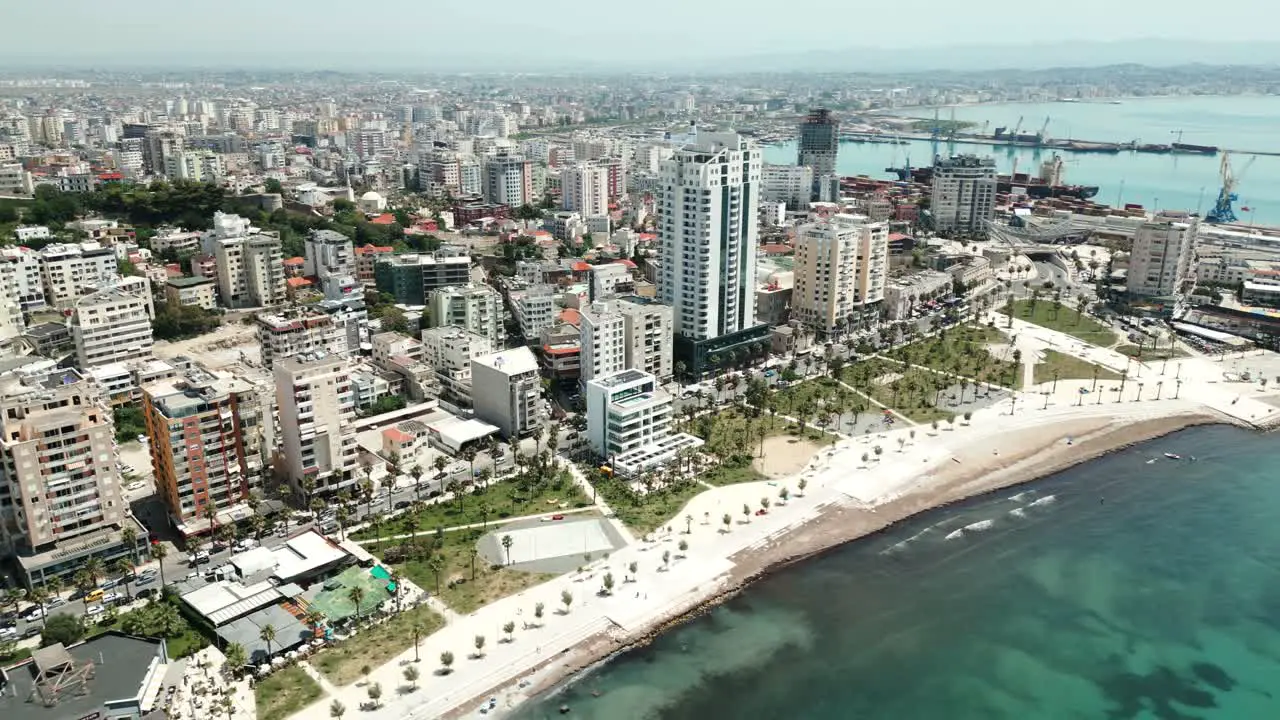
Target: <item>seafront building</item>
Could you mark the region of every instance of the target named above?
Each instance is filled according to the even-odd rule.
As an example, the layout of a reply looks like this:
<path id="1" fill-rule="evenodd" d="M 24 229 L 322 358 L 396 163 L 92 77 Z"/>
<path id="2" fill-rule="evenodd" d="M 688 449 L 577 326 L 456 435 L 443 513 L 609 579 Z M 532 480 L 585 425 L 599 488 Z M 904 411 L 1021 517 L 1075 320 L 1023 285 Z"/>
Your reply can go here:
<path id="1" fill-rule="evenodd" d="M 256 385 L 226 372 L 207 370 L 196 365 L 182 375 L 142 387 L 144 412 L 156 490 L 178 532 L 188 537 L 209 530 L 212 524 L 226 524 L 248 515 L 246 504 L 251 492 L 262 489 L 267 443 L 263 441 L 271 426 L 271 408 Z"/>
<path id="2" fill-rule="evenodd" d="M 982 158 L 972 155 L 958 155 L 950 158 L 936 160 L 933 171 L 930 212 L 933 218 L 935 230 L 940 233 L 979 237 L 985 237 L 987 233 L 987 223 L 993 219 L 997 177 L 995 162 L 993 158 Z"/>
<path id="3" fill-rule="evenodd" d="M 700 439 L 683 433 L 671 433 L 673 410 L 672 397 L 660 387 L 658 379 L 649 373 L 629 369 L 594 378 L 586 383 L 587 435 L 591 449 L 620 475 L 631 476 L 669 461 L 681 450 L 699 447 L 703 444 Z"/>
<path id="4" fill-rule="evenodd" d="M 836 215 L 828 219 L 803 225 L 798 229 L 795 244 L 794 281 L 791 299 L 791 318 L 805 324 L 826 337 L 837 336 L 853 328 L 873 321 L 884 298 L 888 264 L 888 229 L 886 223 L 871 223 L 864 216 Z"/>
<path id="5" fill-rule="evenodd" d="M 114 444 L 114 430 L 110 413 L 95 387 L 74 369 L 60 369 L 51 361 L 39 361 L 0 373 L 0 491 L 0 550 L 14 558 L 22 583 L 31 588 L 56 578 L 65 582 L 92 557 L 105 562 L 146 552 L 146 532 L 130 513 L 123 497 Z M 136 544 L 131 548 L 122 533 L 126 528 L 134 531 Z"/>
<path id="6" fill-rule="evenodd" d="M 347 361 L 341 357 L 318 351 L 276 361 L 273 370 L 280 430 L 283 476 L 299 492 L 332 494 L 357 483 L 358 455 L 355 425 L 355 397 Z"/>
<path id="7" fill-rule="evenodd" d="M 1126 291 L 1133 297 L 1173 297 L 1179 294 L 1183 284 L 1194 274 L 1192 265 L 1199 228 L 1199 218 L 1185 213 L 1163 212 L 1139 226 L 1135 232 L 1126 280 Z"/>
<path id="8" fill-rule="evenodd" d="M 769 329 L 754 320 L 754 298 L 758 236 L 757 214 L 762 161 L 760 149 L 755 143 L 738 134 L 698 132 L 682 141 L 669 160 L 661 162 L 657 208 L 661 268 L 657 276 L 658 298 L 671 307 L 676 356 L 694 376 L 700 376 L 710 368 L 712 356 L 722 359 L 765 342 Z"/>

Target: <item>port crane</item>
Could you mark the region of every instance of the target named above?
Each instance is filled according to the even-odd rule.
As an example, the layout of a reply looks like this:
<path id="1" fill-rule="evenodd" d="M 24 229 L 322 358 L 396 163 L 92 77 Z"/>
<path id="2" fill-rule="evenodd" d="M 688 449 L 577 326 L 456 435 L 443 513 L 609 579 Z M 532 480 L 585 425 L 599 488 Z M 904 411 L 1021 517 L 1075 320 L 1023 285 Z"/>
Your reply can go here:
<path id="1" fill-rule="evenodd" d="M 1042 126 L 1037 134 L 1037 137 L 1041 143 L 1046 139 L 1046 134 L 1047 128 L 1050 122 L 1051 116 L 1046 116 L 1045 120 Z"/>
<path id="2" fill-rule="evenodd" d="M 1230 160 L 1230 153 L 1223 151 L 1220 167 L 1222 185 L 1215 205 L 1205 218 L 1208 223 L 1227 223 L 1234 222 L 1238 219 L 1232 204 L 1239 199 L 1235 191 L 1239 182 L 1256 159 L 1257 155 L 1250 157 L 1238 173 L 1234 172 Z"/>

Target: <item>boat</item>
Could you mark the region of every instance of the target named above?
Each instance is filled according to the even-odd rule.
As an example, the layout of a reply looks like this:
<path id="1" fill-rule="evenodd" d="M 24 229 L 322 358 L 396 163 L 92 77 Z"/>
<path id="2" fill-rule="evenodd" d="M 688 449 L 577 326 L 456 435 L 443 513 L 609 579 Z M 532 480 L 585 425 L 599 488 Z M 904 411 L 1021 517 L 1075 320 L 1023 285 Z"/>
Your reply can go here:
<path id="1" fill-rule="evenodd" d="M 1138 152 L 1151 153 L 1169 153 L 1173 151 L 1173 147 L 1168 144 L 1140 144 L 1135 148 Z"/>
<path id="2" fill-rule="evenodd" d="M 1172 145 L 1172 149 L 1177 152 L 1188 153 L 1213 155 L 1218 153 L 1219 149 L 1217 146 L 1209 146 L 1181 143 L 1175 141 Z"/>
<path id="3" fill-rule="evenodd" d="M 1167 458 L 1175 460 L 1181 460 L 1181 456 L 1173 453 L 1166 452 L 1164 455 Z"/>

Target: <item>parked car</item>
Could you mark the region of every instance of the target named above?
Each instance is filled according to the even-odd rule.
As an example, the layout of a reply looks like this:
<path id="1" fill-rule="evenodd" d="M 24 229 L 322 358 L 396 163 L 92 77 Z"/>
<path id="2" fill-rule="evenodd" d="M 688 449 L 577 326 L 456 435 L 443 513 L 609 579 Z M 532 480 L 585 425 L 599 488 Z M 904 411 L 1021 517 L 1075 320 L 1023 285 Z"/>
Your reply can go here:
<path id="1" fill-rule="evenodd" d="M 135 599 L 147 599 L 158 593 L 155 588 L 145 588 L 140 590 L 135 593 Z"/>
<path id="2" fill-rule="evenodd" d="M 38 622 L 43 616 L 40 606 L 34 606 L 21 616 L 22 620 L 29 623 Z"/>
<path id="3" fill-rule="evenodd" d="M 22 631 L 20 635 L 21 639 L 27 639 L 38 636 L 42 633 L 42 627 L 37 625 L 30 625 Z"/>
<path id="4" fill-rule="evenodd" d="M 202 562 L 208 562 L 210 558 L 209 551 L 201 550 L 192 554 L 189 558 L 189 564 L 193 565 Z"/>
<path id="5" fill-rule="evenodd" d="M 67 600 L 59 596 L 55 596 L 46 602 L 46 608 L 51 609 L 61 607 L 67 604 Z"/>
<path id="6" fill-rule="evenodd" d="M 139 576 L 137 580 L 135 581 L 135 585 L 141 586 L 149 584 L 155 580 L 156 576 L 154 574 L 148 575 L 149 574 L 144 574 Z"/>
<path id="7" fill-rule="evenodd" d="M 105 610 L 104 606 L 100 605 L 92 605 L 87 608 L 86 612 L 86 616 L 91 618 L 103 614 Z"/>
<path id="8" fill-rule="evenodd" d="M 110 605 L 125 599 L 123 594 L 115 592 L 109 592 L 104 594 L 101 599 L 102 605 Z"/>
<path id="9" fill-rule="evenodd" d="M 413 503 L 408 500 L 401 500 L 394 503 L 394 508 L 398 510 L 408 508 Z"/>

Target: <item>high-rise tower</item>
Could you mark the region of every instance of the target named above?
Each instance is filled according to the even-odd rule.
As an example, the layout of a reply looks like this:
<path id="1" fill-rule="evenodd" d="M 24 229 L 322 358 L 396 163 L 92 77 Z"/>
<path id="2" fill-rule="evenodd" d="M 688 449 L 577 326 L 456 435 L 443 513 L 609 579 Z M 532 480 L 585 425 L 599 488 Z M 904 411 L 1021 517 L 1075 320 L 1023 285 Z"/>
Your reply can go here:
<path id="1" fill-rule="evenodd" d="M 838 140 L 839 121 L 826 109 L 812 109 L 799 126 L 797 165 L 811 167 L 815 177 L 834 175 L 836 171 L 836 163 L 838 151 Z"/>

